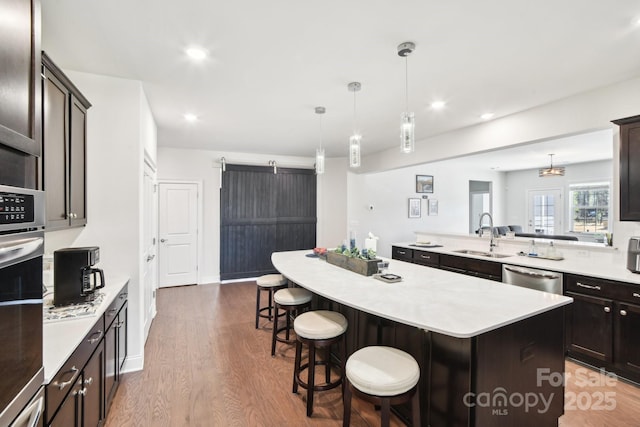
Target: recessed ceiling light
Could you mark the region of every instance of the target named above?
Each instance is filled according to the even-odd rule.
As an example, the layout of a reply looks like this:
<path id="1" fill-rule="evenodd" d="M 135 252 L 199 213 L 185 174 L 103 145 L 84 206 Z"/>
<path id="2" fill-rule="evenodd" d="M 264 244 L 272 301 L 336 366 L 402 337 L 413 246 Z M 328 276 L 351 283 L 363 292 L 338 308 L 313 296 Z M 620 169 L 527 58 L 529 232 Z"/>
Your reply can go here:
<path id="1" fill-rule="evenodd" d="M 207 53 L 204 49 L 197 47 L 190 47 L 185 50 L 186 53 L 191 59 L 199 61 L 204 59 L 207 57 Z"/>
<path id="2" fill-rule="evenodd" d="M 435 101 L 431 103 L 431 108 L 437 110 L 444 108 L 446 104 L 444 101 Z"/>
<path id="3" fill-rule="evenodd" d="M 190 122 L 194 122 L 198 120 L 198 116 L 194 114 L 190 113 L 185 113 L 183 116 L 186 121 Z"/>
<path id="4" fill-rule="evenodd" d="M 494 117 L 494 113 L 490 112 L 486 113 L 485 113 L 480 116 L 482 120 L 488 120 Z"/>

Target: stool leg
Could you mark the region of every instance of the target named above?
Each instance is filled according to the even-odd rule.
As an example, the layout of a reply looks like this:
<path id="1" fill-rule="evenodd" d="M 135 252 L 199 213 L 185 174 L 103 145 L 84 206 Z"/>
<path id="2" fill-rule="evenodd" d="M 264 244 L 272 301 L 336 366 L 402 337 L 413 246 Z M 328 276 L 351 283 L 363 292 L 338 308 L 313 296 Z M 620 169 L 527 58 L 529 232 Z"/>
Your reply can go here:
<path id="1" fill-rule="evenodd" d="M 258 287 L 256 287 L 256 311 L 255 328 L 258 329 L 259 320 L 260 308 L 260 288 Z"/>
<path id="2" fill-rule="evenodd" d="M 313 398 L 315 382 L 315 344 L 311 341 L 308 346 L 309 346 L 308 374 L 307 389 L 307 416 L 311 417 L 313 410 Z"/>
<path id="3" fill-rule="evenodd" d="M 275 308 L 275 315 L 273 321 L 272 337 L 271 356 L 275 356 L 276 337 L 278 332 L 278 306 L 276 303 Z"/>
<path id="4" fill-rule="evenodd" d="M 350 385 L 346 376 L 343 382 L 343 404 L 344 408 L 343 417 L 343 427 L 350 427 L 351 403 L 352 394 L 351 390 Z"/>
<path id="5" fill-rule="evenodd" d="M 331 376 L 330 375 L 330 365 L 331 357 L 330 346 L 326 348 L 325 353 L 326 362 L 325 369 L 325 378 L 327 385 L 328 383 L 329 385 Z"/>
<path id="6" fill-rule="evenodd" d="M 272 315 L 273 299 L 273 295 L 274 291 L 273 288 L 270 288 L 268 294 L 268 316 L 269 320 L 272 320 Z"/>
<path id="7" fill-rule="evenodd" d="M 340 377 L 342 384 L 341 383 L 342 390 L 343 396 L 345 392 L 345 382 L 347 381 L 346 376 L 346 358 L 347 360 L 346 351 L 346 334 L 345 334 L 340 345 L 341 352 L 340 373 Z"/>
<path id="8" fill-rule="evenodd" d="M 286 327 L 285 336 L 286 340 L 289 340 L 290 338 L 291 320 L 291 316 L 290 318 L 291 311 L 289 310 L 285 310 L 286 320 Z"/>
<path id="9" fill-rule="evenodd" d="M 414 426 L 420 426 L 421 424 L 420 404 L 419 391 L 419 385 L 416 385 L 416 389 L 415 393 L 412 397 L 412 403 L 411 401 L 412 409 L 412 421 Z"/>
<path id="10" fill-rule="evenodd" d="M 384 427 L 389 427 L 390 423 L 390 399 L 388 398 L 382 398 L 381 417 L 381 426 Z"/>
<path id="11" fill-rule="evenodd" d="M 296 394 L 298 390 L 298 386 L 297 377 L 299 376 L 301 363 L 302 343 L 298 340 L 296 343 L 296 351 L 294 365 L 293 385 L 292 392 Z"/>

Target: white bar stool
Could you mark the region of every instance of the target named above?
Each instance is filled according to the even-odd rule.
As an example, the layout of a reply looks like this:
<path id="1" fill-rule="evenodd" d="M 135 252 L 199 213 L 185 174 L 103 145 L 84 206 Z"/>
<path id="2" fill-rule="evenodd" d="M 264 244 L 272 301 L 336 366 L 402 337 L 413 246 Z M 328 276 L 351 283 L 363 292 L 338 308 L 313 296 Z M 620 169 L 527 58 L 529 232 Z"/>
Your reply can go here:
<path id="1" fill-rule="evenodd" d="M 420 426 L 420 406 L 418 386 L 420 375 L 420 369 L 418 363 L 412 356 L 405 352 L 395 348 L 383 346 L 369 346 L 356 351 L 349 358 L 346 363 L 346 371 L 344 395 L 344 404 L 343 427 L 348 427 L 350 423 L 352 393 L 369 402 L 381 406 L 381 427 L 388 427 L 390 420 L 390 406 L 404 403 L 411 400 L 412 412 L 412 426 Z"/>
<path id="2" fill-rule="evenodd" d="M 256 279 L 256 305 L 255 324 L 255 328 L 258 329 L 259 323 L 259 318 L 262 317 L 271 320 L 273 319 L 272 313 L 273 307 L 273 296 L 276 291 L 287 286 L 287 280 L 282 274 L 270 274 L 268 275 L 264 275 Z M 260 307 L 261 299 L 261 291 L 268 291 L 268 305 Z M 268 313 L 264 315 L 263 311 L 268 311 Z"/>
<path id="3" fill-rule="evenodd" d="M 272 340 L 271 355 L 274 356 L 275 352 L 276 341 L 284 343 L 292 344 L 296 341 L 290 338 L 290 331 L 292 330 L 291 321 L 291 316 L 295 313 L 296 317 L 303 309 L 310 307 L 312 299 L 312 293 L 305 289 L 301 288 L 286 288 L 276 291 L 273 297 L 274 305 L 274 319 L 272 335 Z M 281 315 L 280 310 L 283 310 L 286 318 L 285 326 L 279 327 L 278 320 Z M 283 338 L 278 335 L 285 330 L 285 337 Z"/>
<path id="4" fill-rule="evenodd" d="M 297 338 L 293 380 L 293 393 L 297 393 L 298 386 L 307 389 L 307 416 L 311 417 L 313 410 L 313 399 L 314 391 L 330 390 L 342 384 L 345 370 L 344 365 L 346 359 L 345 344 L 345 335 L 348 325 L 348 321 L 341 313 L 324 310 L 316 310 L 300 314 L 294 321 L 294 328 Z M 325 382 L 321 384 L 315 384 L 315 365 L 325 365 Z M 330 349 L 331 345 L 340 343 L 341 355 L 339 364 L 332 362 Z M 309 347 L 307 364 L 301 365 L 302 347 L 304 343 Z M 325 349 L 325 360 L 315 361 L 316 349 Z M 331 366 L 339 368 L 339 377 L 331 382 Z M 301 371 L 307 370 L 307 382 L 301 380 Z"/>

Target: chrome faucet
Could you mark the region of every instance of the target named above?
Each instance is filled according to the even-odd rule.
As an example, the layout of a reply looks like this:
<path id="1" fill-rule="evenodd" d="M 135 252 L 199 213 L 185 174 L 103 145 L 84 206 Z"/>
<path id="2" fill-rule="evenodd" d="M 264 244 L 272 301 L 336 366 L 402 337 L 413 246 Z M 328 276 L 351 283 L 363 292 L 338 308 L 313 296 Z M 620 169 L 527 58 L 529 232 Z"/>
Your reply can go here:
<path id="1" fill-rule="evenodd" d="M 489 217 L 490 225 L 490 230 L 491 236 L 490 243 L 490 247 L 489 252 L 493 252 L 494 247 L 498 246 L 497 245 L 494 240 L 494 230 L 493 219 L 491 214 L 487 212 L 485 212 L 481 214 L 479 222 L 479 232 L 478 230 L 479 237 L 483 237 L 483 226 L 482 222 L 484 217 L 487 216 Z"/>

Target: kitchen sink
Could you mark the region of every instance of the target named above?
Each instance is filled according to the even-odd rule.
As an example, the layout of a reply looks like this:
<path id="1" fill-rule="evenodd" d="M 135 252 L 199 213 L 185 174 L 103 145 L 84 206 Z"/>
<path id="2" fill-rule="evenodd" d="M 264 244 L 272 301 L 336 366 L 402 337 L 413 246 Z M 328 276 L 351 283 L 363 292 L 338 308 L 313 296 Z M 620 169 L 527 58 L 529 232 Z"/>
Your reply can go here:
<path id="1" fill-rule="evenodd" d="M 472 255 L 489 257 L 494 258 L 504 258 L 509 257 L 512 255 L 501 254 L 497 253 L 466 249 L 463 249 L 459 250 L 454 250 L 453 252 Z"/>

